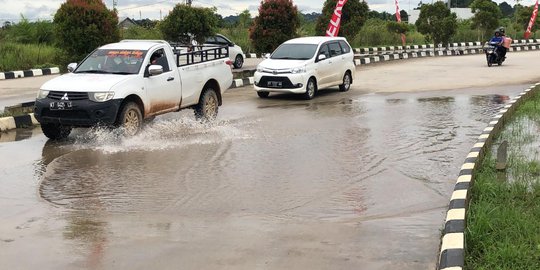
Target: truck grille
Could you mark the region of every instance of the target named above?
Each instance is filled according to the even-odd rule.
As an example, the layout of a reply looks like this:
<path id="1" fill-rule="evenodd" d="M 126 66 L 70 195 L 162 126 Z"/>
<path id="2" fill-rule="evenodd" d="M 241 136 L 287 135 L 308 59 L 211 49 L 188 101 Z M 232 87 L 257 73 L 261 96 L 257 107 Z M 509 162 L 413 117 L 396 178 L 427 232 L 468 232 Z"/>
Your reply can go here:
<path id="1" fill-rule="evenodd" d="M 70 92 L 54 91 L 50 91 L 47 97 L 51 99 L 57 100 L 61 100 L 65 95 L 67 98 L 67 100 L 73 101 L 74 100 L 87 100 L 88 98 L 88 94 L 85 92 Z M 66 95 L 67 93 L 67 97 Z"/>

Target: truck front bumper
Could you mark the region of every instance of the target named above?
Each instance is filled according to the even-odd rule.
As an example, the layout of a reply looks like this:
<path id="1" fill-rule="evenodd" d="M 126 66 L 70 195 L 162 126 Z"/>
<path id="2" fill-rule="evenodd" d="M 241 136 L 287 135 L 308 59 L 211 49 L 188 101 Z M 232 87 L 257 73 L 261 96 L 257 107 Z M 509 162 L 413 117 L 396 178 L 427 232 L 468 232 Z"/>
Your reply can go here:
<path id="1" fill-rule="evenodd" d="M 55 99 L 46 98 L 36 100 L 34 112 L 36 118 L 41 124 L 50 123 L 60 124 L 68 126 L 83 127 L 88 127 L 96 125 L 113 125 L 116 121 L 118 112 L 122 103 L 123 99 L 114 99 L 104 102 L 96 102 L 88 100 L 79 100 L 71 101 L 70 107 L 66 106 L 65 109 L 60 110 L 56 109 L 51 109 L 53 103 L 60 101 Z"/>

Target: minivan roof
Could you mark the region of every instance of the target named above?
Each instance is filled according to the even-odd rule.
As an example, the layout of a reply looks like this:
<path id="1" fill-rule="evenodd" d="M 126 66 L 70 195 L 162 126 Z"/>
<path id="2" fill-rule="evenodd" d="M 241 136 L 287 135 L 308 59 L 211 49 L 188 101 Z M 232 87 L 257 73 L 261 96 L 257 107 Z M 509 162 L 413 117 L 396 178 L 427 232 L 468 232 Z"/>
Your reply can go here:
<path id="1" fill-rule="evenodd" d="M 283 43 L 286 44 L 319 44 L 327 41 L 336 40 L 347 40 L 343 37 L 337 37 L 317 36 L 312 36 L 310 37 L 304 37 L 292 39 L 285 42 Z"/>

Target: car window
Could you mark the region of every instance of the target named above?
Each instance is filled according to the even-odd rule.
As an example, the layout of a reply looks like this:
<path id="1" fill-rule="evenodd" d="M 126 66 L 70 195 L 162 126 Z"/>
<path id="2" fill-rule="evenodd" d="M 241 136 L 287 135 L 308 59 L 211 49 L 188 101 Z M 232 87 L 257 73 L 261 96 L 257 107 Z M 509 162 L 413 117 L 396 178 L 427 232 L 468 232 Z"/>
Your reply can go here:
<path id="1" fill-rule="evenodd" d="M 102 49 L 97 49 L 84 60 L 76 69 L 75 73 L 93 73 L 116 74 L 125 75 L 138 73 L 145 57 L 147 51 L 139 50 L 124 50 Z"/>
<path id="2" fill-rule="evenodd" d="M 271 56 L 271 59 L 277 59 L 300 60 L 306 60 L 311 59 L 314 55 L 317 49 L 317 45 L 313 44 L 282 44 L 275 50 Z"/>
<path id="3" fill-rule="evenodd" d="M 224 38 L 219 36 L 214 37 L 216 38 L 216 42 L 220 44 L 226 44 L 230 43 Z"/>
<path id="4" fill-rule="evenodd" d="M 318 55 L 324 54 L 327 58 L 330 58 L 330 54 L 329 51 L 328 46 L 327 44 L 323 44 L 320 49 Z"/>
<path id="5" fill-rule="evenodd" d="M 152 53 L 150 60 L 150 64 L 153 65 L 161 65 L 163 68 L 163 72 L 167 72 L 171 70 L 170 69 L 166 55 L 163 49 L 158 49 Z"/>
<path id="6" fill-rule="evenodd" d="M 340 40 L 339 43 L 341 46 L 342 50 L 344 54 L 347 53 L 349 53 L 351 50 L 350 46 L 344 41 Z"/>
<path id="7" fill-rule="evenodd" d="M 333 42 L 328 44 L 330 52 L 330 56 L 333 57 L 342 54 L 341 48 L 338 42 Z"/>
<path id="8" fill-rule="evenodd" d="M 216 39 L 213 35 L 212 37 L 208 37 L 206 40 L 206 43 L 216 43 Z"/>

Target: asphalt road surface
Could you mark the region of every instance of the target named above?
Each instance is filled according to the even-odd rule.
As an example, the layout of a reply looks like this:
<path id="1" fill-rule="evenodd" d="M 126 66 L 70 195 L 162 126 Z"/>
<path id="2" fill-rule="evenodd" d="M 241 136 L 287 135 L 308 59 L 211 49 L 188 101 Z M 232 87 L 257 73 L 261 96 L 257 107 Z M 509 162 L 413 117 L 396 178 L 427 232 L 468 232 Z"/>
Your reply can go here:
<path id="1" fill-rule="evenodd" d="M 472 145 L 489 120 L 508 99 L 540 79 L 535 70 L 540 57 L 537 52 L 511 53 L 502 67 L 486 67 L 482 56 L 431 58 L 359 67 L 352 89 L 344 94 L 335 88 L 319 92 L 314 100 L 306 101 L 291 95 L 272 95 L 267 99 L 259 99 L 251 86 L 228 90 L 216 122 L 207 126 L 194 121 L 192 110 L 168 114 L 157 118 L 135 137 L 122 139 L 108 129 L 76 130 L 65 143 L 49 142 L 38 129 L 5 134 L 15 141 L 0 143 L 0 269 L 374 269 L 435 269 L 445 211 L 460 167 Z"/>

